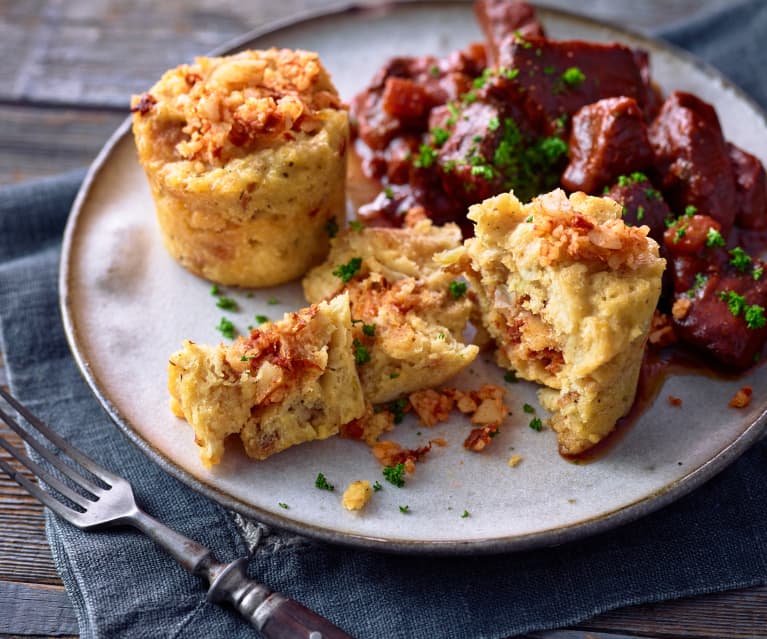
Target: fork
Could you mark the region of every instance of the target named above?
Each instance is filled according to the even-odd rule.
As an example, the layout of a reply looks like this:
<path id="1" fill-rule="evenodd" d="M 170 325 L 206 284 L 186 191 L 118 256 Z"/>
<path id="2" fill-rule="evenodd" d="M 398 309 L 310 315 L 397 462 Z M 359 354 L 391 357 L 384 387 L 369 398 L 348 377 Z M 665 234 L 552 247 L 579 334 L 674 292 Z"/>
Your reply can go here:
<path id="1" fill-rule="evenodd" d="M 241 558 L 226 564 L 218 562 L 209 549 L 171 529 L 145 512 L 138 506 L 129 482 L 105 469 L 68 443 L 28 410 L 1 385 L 0 395 L 43 436 L 104 485 L 100 486 L 46 448 L 1 407 L 0 418 L 30 446 L 85 493 L 75 491 L 66 483 L 50 473 L 0 436 L 0 445 L 13 457 L 74 507 L 50 492 L 45 491 L 0 457 L 0 468 L 33 496 L 63 519 L 84 530 L 123 525 L 131 526 L 146 534 L 191 573 L 207 580 L 209 584 L 207 600 L 220 604 L 229 603 L 268 639 L 353 639 L 326 619 L 296 601 L 271 590 L 266 586 L 248 578 L 246 574 L 247 559 Z"/>

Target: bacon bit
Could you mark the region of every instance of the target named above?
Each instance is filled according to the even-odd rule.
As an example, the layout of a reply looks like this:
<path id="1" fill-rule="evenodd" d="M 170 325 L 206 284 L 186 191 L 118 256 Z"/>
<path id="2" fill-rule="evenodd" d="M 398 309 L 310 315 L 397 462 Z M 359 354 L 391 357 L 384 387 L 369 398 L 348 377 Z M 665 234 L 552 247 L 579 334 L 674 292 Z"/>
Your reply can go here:
<path id="1" fill-rule="evenodd" d="M 668 399 L 668 403 L 672 406 L 677 407 L 681 407 L 683 403 L 683 399 L 670 395 L 669 395 L 667 399 Z"/>
<path id="2" fill-rule="evenodd" d="M 687 315 L 692 305 L 692 300 L 688 297 L 679 297 L 674 303 L 672 307 L 672 315 L 676 320 L 680 320 L 684 319 Z"/>
<path id="3" fill-rule="evenodd" d="M 360 440 L 365 442 L 370 446 L 374 446 L 379 438 L 384 432 L 394 429 L 394 416 L 392 412 L 387 409 L 383 409 L 376 412 L 370 404 L 367 404 L 365 412 L 363 416 L 348 423 L 340 426 L 339 435 L 344 438 Z"/>
<path id="4" fill-rule="evenodd" d="M 509 459 L 507 463 L 509 467 L 514 468 L 523 460 L 522 456 L 518 454 L 513 454 Z"/>
<path id="5" fill-rule="evenodd" d="M 750 403 L 753 392 L 752 387 L 747 385 L 738 390 L 729 402 L 729 406 L 735 408 L 746 408 Z"/>
<path id="6" fill-rule="evenodd" d="M 676 343 L 678 339 L 675 333 L 669 316 L 656 310 L 653 315 L 648 340 L 651 345 L 660 348 L 666 347 Z"/>
<path id="7" fill-rule="evenodd" d="M 157 103 L 157 99 L 149 93 L 145 93 L 138 97 L 134 96 L 133 104 L 130 109 L 130 113 L 138 113 L 143 116 L 151 110 L 153 106 Z"/>
<path id="8" fill-rule="evenodd" d="M 432 441 L 425 446 L 412 449 L 405 449 L 396 441 L 384 441 L 376 442 L 372 447 L 372 451 L 375 458 L 384 466 L 395 466 L 401 462 L 404 466 L 406 471 L 411 475 L 415 470 L 415 463 L 422 461 L 425 456 L 429 453 L 432 447 Z"/>
<path id="9" fill-rule="evenodd" d="M 449 396 L 432 389 L 427 389 L 409 394 L 409 400 L 412 407 L 418 416 L 421 423 L 425 426 L 430 427 L 435 425 L 448 419 L 453 406 L 453 399 Z"/>
<path id="10" fill-rule="evenodd" d="M 465 448 L 474 452 L 480 452 L 484 450 L 498 431 L 498 424 L 491 424 L 478 428 L 472 429 L 463 444 Z"/>

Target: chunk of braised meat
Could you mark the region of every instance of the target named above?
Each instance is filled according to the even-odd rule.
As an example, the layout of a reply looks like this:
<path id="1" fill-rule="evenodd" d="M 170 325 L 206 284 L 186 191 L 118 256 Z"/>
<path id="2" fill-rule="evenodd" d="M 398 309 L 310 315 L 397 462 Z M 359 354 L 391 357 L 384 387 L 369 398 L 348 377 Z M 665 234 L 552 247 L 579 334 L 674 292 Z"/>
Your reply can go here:
<path id="1" fill-rule="evenodd" d="M 605 98 L 623 96 L 634 98 L 640 107 L 644 108 L 647 100 L 646 91 L 634 53 L 630 48 L 619 44 L 605 44 L 581 41 L 556 41 L 540 38 L 523 39 L 513 37 L 504 41 L 499 54 L 499 67 L 512 70 L 513 77 L 506 78 L 509 99 L 521 107 L 530 123 L 543 135 L 552 135 L 561 129 L 563 118 L 568 121 L 581 107 Z"/>
<path id="2" fill-rule="evenodd" d="M 685 92 L 674 92 L 665 101 L 660 112 L 649 128 L 648 135 L 655 154 L 655 169 L 663 195 L 673 210 L 682 211 L 688 206 L 694 206 L 699 214 L 714 217 L 721 225 L 723 234 L 727 237 L 734 222 L 738 202 L 735 179 L 728 151 L 717 115 L 713 107 L 696 96 Z"/>
<path id="3" fill-rule="evenodd" d="M 642 49 L 634 49 L 633 54 L 640 71 L 640 75 L 645 89 L 646 100 L 643 111 L 646 122 L 651 122 L 657 115 L 661 107 L 663 100 L 662 94 L 659 88 L 652 80 L 650 64 L 649 53 Z"/>
<path id="4" fill-rule="evenodd" d="M 767 228 L 767 176 L 764 168 L 759 159 L 731 143 L 726 143 L 733 170 L 735 174 L 738 199 L 738 210 L 735 221 L 738 226 L 748 229 L 759 230 Z"/>
<path id="5" fill-rule="evenodd" d="M 569 149 L 569 163 L 561 178 L 562 185 L 569 190 L 594 193 L 611 184 L 621 175 L 643 170 L 652 164 L 653 157 L 642 112 L 635 99 L 626 97 L 607 98 L 585 106 L 578 110 L 572 119 Z"/>
<path id="6" fill-rule="evenodd" d="M 494 156 L 503 135 L 501 124 L 504 119 L 504 112 L 498 105 L 482 102 L 474 102 L 466 107 L 455 119 L 448 137 L 439 150 L 436 158 L 442 177 L 442 183 L 447 194 L 461 203 L 463 208 L 492 196 L 504 190 L 504 175 L 493 166 Z"/>
<path id="7" fill-rule="evenodd" d="M 621 175 L 605 194 L 623 206 L 623 221 L 632 226 L 647 225 L 650 229 L 650 236 L 658 242 L 663 252 L 663 237 L 666 230 L 666 222 L 671 216 L 671 212 L 662 195 L 653 185 L 645 174 L 637 171 L 627 174 Z"/>
<path id="8" fill-rule="evenodd" d="M 480 72 L 479 64 L 485 60 L 477 60 L 472 56 L 479 55 L 484 56 L 483 49 L 474 47 L 465 53 L 459 52 L 442 61 L 432 56 L 392 58 L 377 72 L 368 88 L 353 98 L 351 105 L 351 114 L 356 123 L 356 133 L 374 151 L 383 150 L 394 137 L 424 132 L 431 107 L 456 99 L 471 88 L 472 74 Z"/>
<path id="9" fill-rule="evenodd" d="M 514 0 L 477 0 L 474 4 L 474 10 L 477 21 L 484 34 L 487 43 L 488 65 L 493 67 L 498 60 L 499 48 L 504 39 L 516 33 L 525 38 L 530 37 L 546 37 L 542 24 L 538 21 L 535 9 L 527 3 Z"/>
<path id="10" fill-rule="evenodd" d="M 737 247 L 727 250 L 719 223 L 711 217 L 696 215 L 690 217 L 684 216 L 667 230 L 664 238 L 667 249 L 672 259 L 675 291 L 672 316 L 675 332 L 683 342 L 707 354 L 729 368 L 743 370 L 757 361 L 767 341 L 767 278 L 764 274 L 766 264 Z"/>
<path id="11" fill-rule="evenodd" d="M 658 242 L 661 257 L 668 258 L 664 242 L 664 233 L 666 229 L 666 221 L 672 218 L 671 212 L 662 195 L 653 185 L 645 174 L 637 171 L 627 174 L 621 175 L 605 194 L 623 206 L 623 219 L 626 224 L 634 226 L 647 225 L 650 229 L 649 235 Z M 662 298 L 666 299 L 671 297 L 673 293 L 673 280 L 670 267 L 664 271 L 662 283 Z"/>

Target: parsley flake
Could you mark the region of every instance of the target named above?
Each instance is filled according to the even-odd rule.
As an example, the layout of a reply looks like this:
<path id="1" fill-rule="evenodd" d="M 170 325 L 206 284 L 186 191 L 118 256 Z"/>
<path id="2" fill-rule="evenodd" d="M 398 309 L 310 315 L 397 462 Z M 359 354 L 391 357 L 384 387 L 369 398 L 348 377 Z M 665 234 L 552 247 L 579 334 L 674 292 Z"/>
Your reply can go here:
<path id="1" fill-rule="evenodd" d="M 764 271 L 764 270 L 762 266 L 755 266 L 752 271 L 753 279 L 759 281 L 763 275 Z"/>
<path id="2" fill-rule="evenodd" d="M 704 287 L 708 280 L 708 276 L 698 272 L 695 276 L 695 282 L 692 288 L 686 292 L 688 297 L 693 298 L 695 297 L 696 293 Z"/>
<path id="3" fill-rule="evenodd" d="M 235 333 L 235 328 L 233 323 L 229 319 L 222 317 L 219 323 L 216 328 L 223 336 L 229 339 L 234 339 Z"/>
<path id="4" fill-rule="evenodd" d="M 210 293 L 213 296 L 217 296 L 221 295 L 221 293 L 218 285 L 215 284 L 211 286 Z"/>
<path id="5" fill-rule="evenodd" d="M 358 366 L 370 362 L 371 356 L 368 348 L 357 339 L 354 339 L 353 342 L 355 362 Z"/>
<path id="6" fill-rule="evenodd" d="M 423 168 L 428 169 L 433 165 L 437 157 L 437 151 L 431 146 L 423 143 L 419 148 L 419 156 L 415 159 L 414 164 L 417 168 Z"/>
<path id="7" fill-rule="evenodd" d="M 449 139 L 450 135 L 449 131 L 440 127 L 436 127 L 431 130 L 435 146 L 441 146 Z"/>
<path id="8" fill-rule="evenodd" d="M 324 474 L 320 472 L 317 476 L 315 480 L 315 487 L 321 490 L 334 491 L 334 486 L 328 482 Z"/>
<path id="9" fill-rule="evenodd" d="M 345 283 L 350 281 L 359 271 L 362 265 L 362 257 L 355 257 L 350 259 L 348 263 L 340 265 L 331 273 L 340 278 Z"/>
<path id="10" fill-rule="evenodd" d="M 504 375 L 504 381 L 508 383 L 516 383 L 519 381 L 518 379 L 515 371 L 507 371 Z"/>
<path id="11" fill-rule="evenodd" d="M 527 403 L 526 402 L 523 406 L 523 410 L 525 413 L 532 414 L 535 412 L 535 408 L 531 405 Z"/>
<path id="12" fill-rule="evenodd" d="M 404 514 L 407 514 L 411 512 L 409 508 L 409 505 L 403 505 L 405 506 L 400 505 L 399 508 L 400 512 Z"/>
<path id="13" fill-rule="evenodd" d="M 270 321 L 268 317 L 264 315 L 258 314 L 259 315 L 255 315 L 255 320 L 259 323 L 257 324 L 262 324 L 267 322 Z"/>
<path id="14" fill-rule="evenodd" d="M 231 311 L 237 310 L 237 304 L 235 300 L 231 298 L 227 297 L 219 297 L 216 303 L 216 306 L 221 309 L 228 310 L 233 310 Z"/>
<path id="15" fill-rule="evenodd" d="M 468 510 L 464 510 L 461 516 L 461 518 L 467 518 L 471 515 L 470 514 Z"/>
<path id="16" fill-rule="evenodd" d="M 382 490 L 382 485 L 378 482 L 380 481 L 375 481 L 373 485 L 373 490 L 376 492 Z"/>
<path id="17" fill-rule="evenodd" d="M 384 478 L 390 483 L 401 488 L 406 484 L 403 476 L 405 471 L 404 463 L 399 463 L 394 466 L 385 466 L 382 471 Z"/>
<path id="18" fill-rule="evenodd" d="M 279 304 L 279 300 L 276 298 L 272 296 L 273 297 L 269 297 L 267 301 L 267 304 L 271 305 L 275 305 Z"/>
<path id="19" fill-rule="evenodd" d="M 283 502 L 279 502 L 278 505 L 281 508 L 285 509 L 289 509 L 289 505 Z"/>
<path id="20" fill-rule="evenodd" d="M 636 215 L 637 221 L 640 221 L 644 219 L 645 215 L 645 211 L 644 207 L 640 205 L 640 206 L 637 207 L 637 211 Z"/>
<path id="21" fill-rule="evenodd" d="M 697 211 L 697 207 L 693 205 L 686 205 L 684 214 L 686 217 L 690 217 L 694 216 Z"/>
<path id="22" fill-rule="evenodd" d="M 706 237 L 705 243 L 706 247 L 721 247 L 725 246 L 725 240 L 721 233 L 714 227 L 710 227 L 707 232 Z"/>
<path id="23" fill-rule="evenodd" d="M 405 413 L 405 409 L 407 405 L 407 401 L 404 397 L 391 402 L 387 405 L 387 409 L 393 414 L 393 421 L 395 425 L 399 424 L 403 421 Z"/>
<path id="24" fill-rule="evenodd" d="M 744 317 L 748 329 L 758 329 L 764 327 L 767 323 L 767 319 L 765 316 L 765 310 L 762 306 L 756 305 L 752 305 L 745 307 Z"/>
<path id="25" fill-rule="evenodd" d="M 577 67 L 570 67 L 563 72 L 561 78 L 563 82 L 569 86 L 573 87 L 577 86 L 581 84 L 585 81 L 586 77 L 584 73 Z"/>
<path id="26" fill-rule="evenodd" d="M 530 421 L 529 426 L 532 430 L 539 432 L 542 430 L 542 422 L 540 418 L 539 417 L 535 417 Z"/>
<path id="27" fill-rule="evenodd" d="M 365 226 L 361 221 L 357 220 L 353 220 L 349 222 L 349 227 L 355 232 L 360 233 L 365 227 Z"/>
<path id="28" fill-rule="evenodd" d="M 733 316 L 738 317 L 743 311 L 746 305 L 744 296 L 739 294 L 731 290 L 726 291 L 721 291 L 718 293 L 718 297 L 727 304 L 728 308 Z"/>
<path id="29" fill-rule="evenodd" d="M 745 272 L 751 263 L 751 257 L 740 247 L 735 247 L 728 252 L 732 256 L 729 262 L 729 264 L 736 268 L 738 271 Z"/>
<path id="30" fill-rule="evenodd" d="M 468 286 L 466 283 L 458 280 L 453 280 L 449 285 L 449 291 L 451 295 L 455 300 L 459 299 L 466 293 Z"/>

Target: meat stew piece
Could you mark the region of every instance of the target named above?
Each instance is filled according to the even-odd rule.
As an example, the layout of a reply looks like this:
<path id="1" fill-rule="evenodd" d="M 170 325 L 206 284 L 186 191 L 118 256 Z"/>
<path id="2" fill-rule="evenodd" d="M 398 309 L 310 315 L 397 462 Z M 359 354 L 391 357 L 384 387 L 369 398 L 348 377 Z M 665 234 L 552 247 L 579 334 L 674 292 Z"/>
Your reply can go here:
<path id="1" fill-rule="evenodd" d="M 728 150 L 717 115 L 713 107 L 696 96 L 685 92 L 674 92 L 666 99 L 658 115 L 649 127 L 648 134 L 655 156 L 655 170 L 660 188 L 672 209 L 679 212 L 690 206 L 694 206 L 699 214 L 713 217 L 721 224 L 723 235 L 728 236 L 734 222 L 738 203 L 735 179 Z"/>
<path id="2" fill-rule="evenodd" d="M 720 224 L 711 217 L 695 215 L 690 217 L 683 216 L 665 234 L 665 247 L 672 260 L 675 292 L 672 317 L 675 333 L 683 342 L 705 353 L 732 370 L 744 370 L 756 362 L 767 340 L 767 321 L 764 316 L 767 305 L 767 279 L 764 262 L 747 254 L 738 247 L 726 250 Z"/>
<path id="3" fill-rule="evenodd" d="M 573 117 L 569 145 L 569 163 L 562 176 L 562 185 L 569 190 L 594 193 L 613 183 L 621 175 L 644 170 L 652 164 L 653 157 L 642 112 L 635 99 L 624 96 L 600 100 L 579 109 Z"/>
<path id="4" fill-rule="evenodd" d="M 546 37 L 543 27 L 537 18 L 535 9 L 527 3 L 513 0 L 477 0 L 474 4 L 474 10 L 477 21 L 485 36 L 487 44 L 488 62 L 489 66 L 494 66 L 498 60 L 498 53 L 502 42 L 509 37 L 516 33 L 524 38 L 533 37 Z"/>
<path id="5" fill-rule="evenodd" d="M 620 44 L 605 44 L 581 41 L 556 41 L 540 38 L 513 38 L 505 40 L 499 54 L 499 66 L 513 71 L 513 76 L 506 79 L 510 99 L 518 103 L 528 119 L 542 135 L 552 135 L 562 128 L 563 120 L 569 120 L 581 107 L 605 98 L 623 96 L 633 98 L 643 110 L 647 101 L 646 90 L 633 50 Z"/>
<path id="6" fill-rule="evenodd" d="M 731 143 L 727 143 L 729 155 L 736 180 L 736 186 L 739 203 L 735 223 L 744 229 L 759 230 L 767 229 L 767 176 L 761 162 L 755 157 Z"/>

